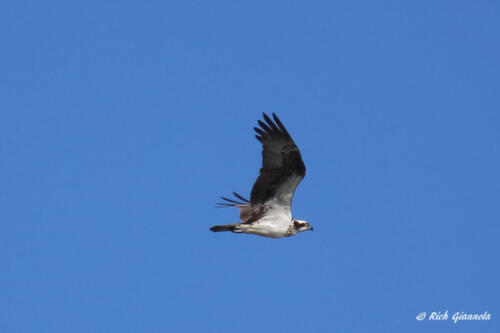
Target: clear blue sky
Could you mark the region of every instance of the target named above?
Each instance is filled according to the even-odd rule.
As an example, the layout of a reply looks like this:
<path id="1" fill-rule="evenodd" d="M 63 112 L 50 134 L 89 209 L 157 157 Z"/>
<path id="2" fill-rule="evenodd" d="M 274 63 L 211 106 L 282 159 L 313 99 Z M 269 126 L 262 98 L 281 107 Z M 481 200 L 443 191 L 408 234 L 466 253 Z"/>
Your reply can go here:
<path id="1" fill-rule="evenodd" d="M 0 332 L 500 332 L 500 226 L 500 4 L 495 1 L 191 1 L 6 1 L 0 7 L 0 176 Z M 278 114 L 300 147 L 308 171 L 294 198 L 294 216 L 314 224 L 315 231 L 280 240 L 208 231 L 209 226 L 237 221 L 237 211 L 213 208 L 219 196 L 235 191 L 248 196 L 260 166 L 260 147 L 251 130 L 263 112 Z M 444 311 L 493 314 L 490 322 L 417 322 L 418 312 Z"/>

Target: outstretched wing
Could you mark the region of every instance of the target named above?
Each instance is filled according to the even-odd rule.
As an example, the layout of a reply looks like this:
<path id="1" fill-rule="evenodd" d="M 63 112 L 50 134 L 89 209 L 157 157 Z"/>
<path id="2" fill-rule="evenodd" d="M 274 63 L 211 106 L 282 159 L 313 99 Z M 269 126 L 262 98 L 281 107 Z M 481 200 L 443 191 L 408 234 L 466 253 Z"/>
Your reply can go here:
<path id="1" fill-rule="evenodd" d="M 241 201 L 239 201 L 225 197 L 221 197 L 221 199 L 225 201 L 217 203 L 217 207 L 219 208 L 230 207 L 236 207 L 240 209 L 240 219 L 244 221 L 245 220 L 252 214 L 252 211 L 250 205 L 250 201 L 246 199 L 242 196 L 235 192 L 232 192 L 235 197 L 240 200 Z"/>
<path id="2" fill-rule="evenodd" d="M 274 122 L 264 113 L 263 115 L 265 122 L 259 120 L 258 122 L 261 128 L 254 127 L 254 130 L 259 134 L 255 136 L 263 144 L 262 157 L 262 165 L 259 176 L 254 185 L 251 194 L 250 202 L 252 207 L 274 200 L 281 205 L 291 207 L 291 203 L 295 190 L 302 179 L 305 175 L 306 169 L 299 150 L 288 132 L 277 116 L 273 113 Z"/>

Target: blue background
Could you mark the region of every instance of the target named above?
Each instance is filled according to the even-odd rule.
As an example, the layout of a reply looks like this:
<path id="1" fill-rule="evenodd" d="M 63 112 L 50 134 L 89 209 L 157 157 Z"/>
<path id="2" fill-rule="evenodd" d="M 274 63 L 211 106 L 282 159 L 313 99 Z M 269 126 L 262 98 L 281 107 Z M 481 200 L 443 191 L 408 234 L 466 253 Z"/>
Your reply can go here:
<path id="1" fill-rule="evenodd" d="M 195 1 L 6 1 L 0 7 L 0 153 L 0 332 L 499 332 L 500 115 L 500 3 L 493 1 Z M 260 147 L 251 130 L 263 112 L 278 114 L 300 147 L 308 171 L 294 198 L 294 215 L 313 224 L 316 231 L 281 240 L 207 231 L 210 226 L 238 221 L 235 209 L 214 209 L 218 196 L 235 191 L 248 196 L 260 166 Z M 493 314 L 489 322 L 416 321 L 418 312 L 443 311 Z"/>

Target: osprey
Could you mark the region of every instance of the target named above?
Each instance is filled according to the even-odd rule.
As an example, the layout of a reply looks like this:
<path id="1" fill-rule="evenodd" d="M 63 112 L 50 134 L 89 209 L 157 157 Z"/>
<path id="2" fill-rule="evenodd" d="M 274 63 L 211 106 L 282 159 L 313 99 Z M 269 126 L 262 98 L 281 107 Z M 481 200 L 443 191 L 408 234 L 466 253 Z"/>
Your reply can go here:
<path id="1" fill-rule="evenodd" d="M 276 238 L 292 236 L 304 231 L 313 230 L 312 226 L 306 221 L 294 219 L 291 212 L 292 199 L 297 186 L 305 175 L 306 169 L 299 150 L 287 130 L 277 116 L 273 113 L 274 122 L 263 112 L 264 121 L 257 120 L 261 128 L 253 127 L 257 133 L 256 137 L 262 144 L 262 167 L 259 175 L 251 191 L 250 201 L 237 193 L 232 192 L 239 201 L 225 197 L 220 197 L 226 202 L 218 203 L 218 207 L 236 207 L 240 209 L 240 223 L 213 226 L 210 230 L 214 232 L 229 231 L 237 233 L 244 233 Z"/>

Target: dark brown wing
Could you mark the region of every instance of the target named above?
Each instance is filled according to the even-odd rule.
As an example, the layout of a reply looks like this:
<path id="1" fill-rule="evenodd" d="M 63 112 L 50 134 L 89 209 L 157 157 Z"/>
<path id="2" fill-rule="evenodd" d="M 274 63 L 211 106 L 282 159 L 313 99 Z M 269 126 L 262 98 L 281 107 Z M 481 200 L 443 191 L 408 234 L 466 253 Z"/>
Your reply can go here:
<path id="1" fill-rule="evenodd" d="M 239 201 L 225 197 L 220 197 L 225 201 L 223 202 L 216 203 L 218 208 L 230 207 L 236 207 L 240 209 L 240 220 L 245 221 L 248 217 L 252 215 L 252 210 L 250 206 L 250 201 L 245 198 L 237 193 L 236 192 L 232 192 L 235 197 L 240 200 L 241 201 Z"/>
<path id="2" fill-rule="evenodd" d="M 263 115 L 265 122 L 259 120 L 258 122 L 261 128 L 254 128 L 257 133 L 256 138 L 263 144 L 262 157 L 262 165 L 259 176 L 252 189 L 250 201 L 252 206 L 263 204 L 274 198 L 281 204 L 291 207 L 291 201 L 297 186 L 305 175 L 306 169 L 299 150 L 288 132 L 277 116 L 273 113 L 274 122 L 264 113 Z"/>

